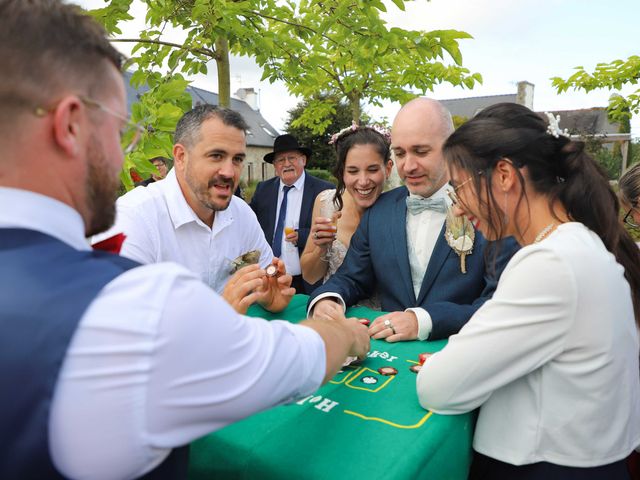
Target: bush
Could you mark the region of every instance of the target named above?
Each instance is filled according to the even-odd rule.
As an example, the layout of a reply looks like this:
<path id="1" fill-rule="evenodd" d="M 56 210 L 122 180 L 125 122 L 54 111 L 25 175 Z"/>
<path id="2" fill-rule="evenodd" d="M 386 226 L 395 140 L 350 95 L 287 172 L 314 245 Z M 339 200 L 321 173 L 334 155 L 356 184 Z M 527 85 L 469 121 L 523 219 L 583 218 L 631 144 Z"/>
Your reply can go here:
<path id="1" fill-rule="evenodd" d="M 337 185 L 337 179 L 328 171 L 324 169 L 307 169 L 307 172 L 312 175 L 316 177 L 334 184 L 335 185 Z"/>

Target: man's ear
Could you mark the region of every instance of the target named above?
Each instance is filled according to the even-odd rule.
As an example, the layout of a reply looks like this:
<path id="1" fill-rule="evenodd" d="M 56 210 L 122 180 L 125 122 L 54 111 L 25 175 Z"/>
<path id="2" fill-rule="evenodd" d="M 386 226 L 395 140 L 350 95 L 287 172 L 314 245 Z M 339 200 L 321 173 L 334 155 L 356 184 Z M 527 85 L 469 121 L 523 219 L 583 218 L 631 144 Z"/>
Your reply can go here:
<path id="1" fill-rule="evenodd" d="M 84 106 L 79 98 L 74 95 L 68 95 L 59 102 L 52 113 L 52 126 L 53 140 L 59 148 L 69 156 L 74 157 L 78 155 L 81 150 L 83 138 L 88 136 L 88 132 L 83 130 L 89 128 L 87 121 Z"/>
<path id="2" fill-rule="evenodd" d="M 186 148 L 181 143 L 176 143 L 173 147 L 174 168 L 178 171 L 183 171 L 185 167 L 186 160 L 187 154 Z"/>

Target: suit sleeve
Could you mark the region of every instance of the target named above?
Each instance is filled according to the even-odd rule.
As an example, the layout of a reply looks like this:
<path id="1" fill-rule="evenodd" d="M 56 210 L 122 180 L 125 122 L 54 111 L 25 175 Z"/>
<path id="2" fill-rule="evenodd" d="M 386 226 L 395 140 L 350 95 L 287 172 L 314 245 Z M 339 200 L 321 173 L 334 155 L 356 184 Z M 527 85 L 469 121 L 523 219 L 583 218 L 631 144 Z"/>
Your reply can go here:
<path id="1" fill-rule="evenodd" d="M 348 306 L 352 306 L 362 299 L 369 298 L 372 292 L 372 288 L 375 283 L 375 275 L 371 261 L 369 241 L 369 226 L 370 210 L 367 210 L 351 240 L 350 246 L 343 262 L 338 270 L 326 283 L 315 290 L 309 300 L 309 305 L 320 293 L 336 293 L 340 295 Z"/>
<path id="2" fill-rule="evenodd" d="M 483 280 L 484 287 L 480 295 L 470 304 L 458 304 L 451 302 L 437 302 L 421 306 L 430 314 L 432 321 L 432 330 L 428 340 L 434 340 L 445 339 L 459 331 L 479 308 L 494 295 L 500 275 L 515 252 L 520 248 L 512 237 L 508 237 L 498 244 L 488 244 L 485 249 L 490 248 L 489 257 L 489 262 L 482 262 L 485 268 Z M 493 257 L 494 251 L 496 255 L 494 268 Z M 478 253 L 485 255 L 484 251 Z"/>

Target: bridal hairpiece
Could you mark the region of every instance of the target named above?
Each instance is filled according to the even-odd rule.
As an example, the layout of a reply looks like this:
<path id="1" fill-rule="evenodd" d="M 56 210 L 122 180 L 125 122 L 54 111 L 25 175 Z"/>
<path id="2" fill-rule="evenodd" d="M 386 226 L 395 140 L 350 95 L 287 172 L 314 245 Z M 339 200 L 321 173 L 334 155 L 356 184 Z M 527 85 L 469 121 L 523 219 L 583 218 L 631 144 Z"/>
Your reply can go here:
<path id="1" fill-rule="evenodd" d="M 332 135 L 329 144 L 334 144 L 341 138 L 349 134 L 357 131 L 363 129 L 370 129 L 375 131 L 384 137 L 387 142 L 391 142 L 391 137 L 390 132 L 387 128 L 381 125 L 376 124 L 364 126 L 360 126 L 353 122 L 351 126 L 344 128 L 338 132 Z"/>
<path id="2" fill-rule="evenodd" d="M 560 119 L 560 115 L 554 116 L 553 113 L 548 112 L 544 112 L 547 117 L 548 121 L 547 132 L 548 133 L 558 139 L 560 135 L 564 136 L 568 138 L 571 137 L 567 129 L 560 129 L 559 125 Z"/>

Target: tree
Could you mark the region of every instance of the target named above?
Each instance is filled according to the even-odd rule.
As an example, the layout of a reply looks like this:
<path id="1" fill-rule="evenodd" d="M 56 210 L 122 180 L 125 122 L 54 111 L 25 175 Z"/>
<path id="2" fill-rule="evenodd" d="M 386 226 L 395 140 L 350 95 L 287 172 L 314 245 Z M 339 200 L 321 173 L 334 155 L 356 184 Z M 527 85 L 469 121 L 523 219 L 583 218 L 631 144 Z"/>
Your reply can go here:
<path id="1" fill-rule="evenodd" d="M 132 19 L 129 12 L 133 0 L 105 0 L 106 7 L 89 12 L 115 37 L 113 41 L 134 43 L 131 61 L 137 69 L 131 82 L 138 86 L 147 84 L 151 87 L 142 100 L 142 106 L 134 109 L 133 120 L 147 127 L 148 133 L 141 144 L 142 153 L 128 157 L 125 167 L 134 166 L 144 171 L 150 150 L 166 152 L 169 147 L 167 138 L 151 141 L 159 132 L 168 133 L 169 124 L 176 122 L 182 111 L 189 108 L 184 91 L 177 87 L 185 84 L 185 76 L 206 72 L 211 59 L 217 63 L 219 104 L 226 107 L 230 101 L 229 53 L 252 56 L 264 70 L 263 79 L 284 81 L 292 94 L 310 99 L 307 107 L 291 126 L 308 126 L 318 133 L 324 132 L 334 111 L 334 104 L 320 99 L 337 95 L 346 98 L 355 122 L 361 120 L 361 104 L 366 101 L 379 106 L 382 99 L 405 101 L 415 95 L 414 90 L 424 92 L 442 81 L 471 88 L 481 77 L 462 67 L 458 40 L 471 37 L 464 32 L 445 30 L 430 32 L 407 31 L 397 28 L 388 29 L 379 13 L 387 10 L 381 0 L 334 0 L 327 2 L 308 0 L 141 0 L 146 9 L 146 30 L 137 38 L 121 38 L 120 22 Z M 182 33 L 182 42 L 168 41 L 166 31 L 173 28 Z M 162 129 L 154 123 L 165 113 L 167 119 Z M 407 0 L 391 0 L 402 10 Z M 446 57 L 453 60 L 453 66 L 443 63 Z M 158 76 L 158 71 L 166 71 L 166 75 Z"/>
<path id="2" fill-rule="evenodd" d="M 329 2 L 301 0 L 296 7 L 294 21 L 305 28 L 295 28 L 276 22 L 269 26 L 277 35 L 288 31 L 294 37 L 283 48 L 279 58 L 260 52 L 256 56 L 257 63 L 264 68 L 264 79 L 284 81 L 292 94 L 310 99 L 306 109 L 294 122 L 292 126 L 307 125 L 317 133 L 322 133 L 329 123 L 333 113 L 332 105 L 321 99 L 337 95 L 346 99 L 351 109 L 353 122 L 360 123 L 362 102 L 380 106 L 382 99 L 404 102 L 416 96 L 415 90 L 422 93 L 432 89 L 434 85 L 445 82 L 470 88 L 482 80 L 481 76 L 462 67 L 462 58 L 457 40 L 471 38 L 467 33 L 454 30 L 442 30 L 427 32 L 389 28 L 379 14 L 387 10 L 381 0 L 336 0 Z M 397 7 L 404 10 L 404 0 L 392 0 Z M 443 63 L 447 59 L 454 61 L 451 65 Z"/>
<path id="3" fill-rule="evenodd" d="M 588 73 L 582 66 L 574 67 L 578 71 L 565 80 L 559 77 L 552 78 L 552 83 L 559 93 L 564 92 L 571 88 L 588 92 L 601 88 L 606 88 L 610 90 L 619 90 L 625 85 L 637 85 L 640 79 L 640 56 L 630 56 L 626 61 L 620 60 L 615 60 L 609 63 L 598 63 L 593 73 Z M 609 114 L 611 119 L 620 122 L 630 119 L 632 114 L 640 113 L 640 87 L 632 93 L 625 97 L 621 95 L 611 95 L 609 103 Z"/>
<path id="4" fill-rule="evenodd" d="M 335 133 L 351 124 L 351 111 L 347 103 L 336 97 L 323 96 L 317 99 L 321 103 L 335 106 L 329 118 L 330 122 L 323 133 L 317 133 L 311 128 L 303 125 L 293 126 L 296 121 L 307 110 L 309 103 L 316 99 L 311 99 L 303 100 L 295 107 L 288 112 L 289 117 L 285 125 L 285 131 L 293 135 L 297 138 L 301 145 L 307 146 L 312 149 L 313 154 L 308 164 L 308 168 L 318 168 L 332 171 L 335 164 L 335 150 L 334 146 L 328 144 L 331 134 Z"/>

